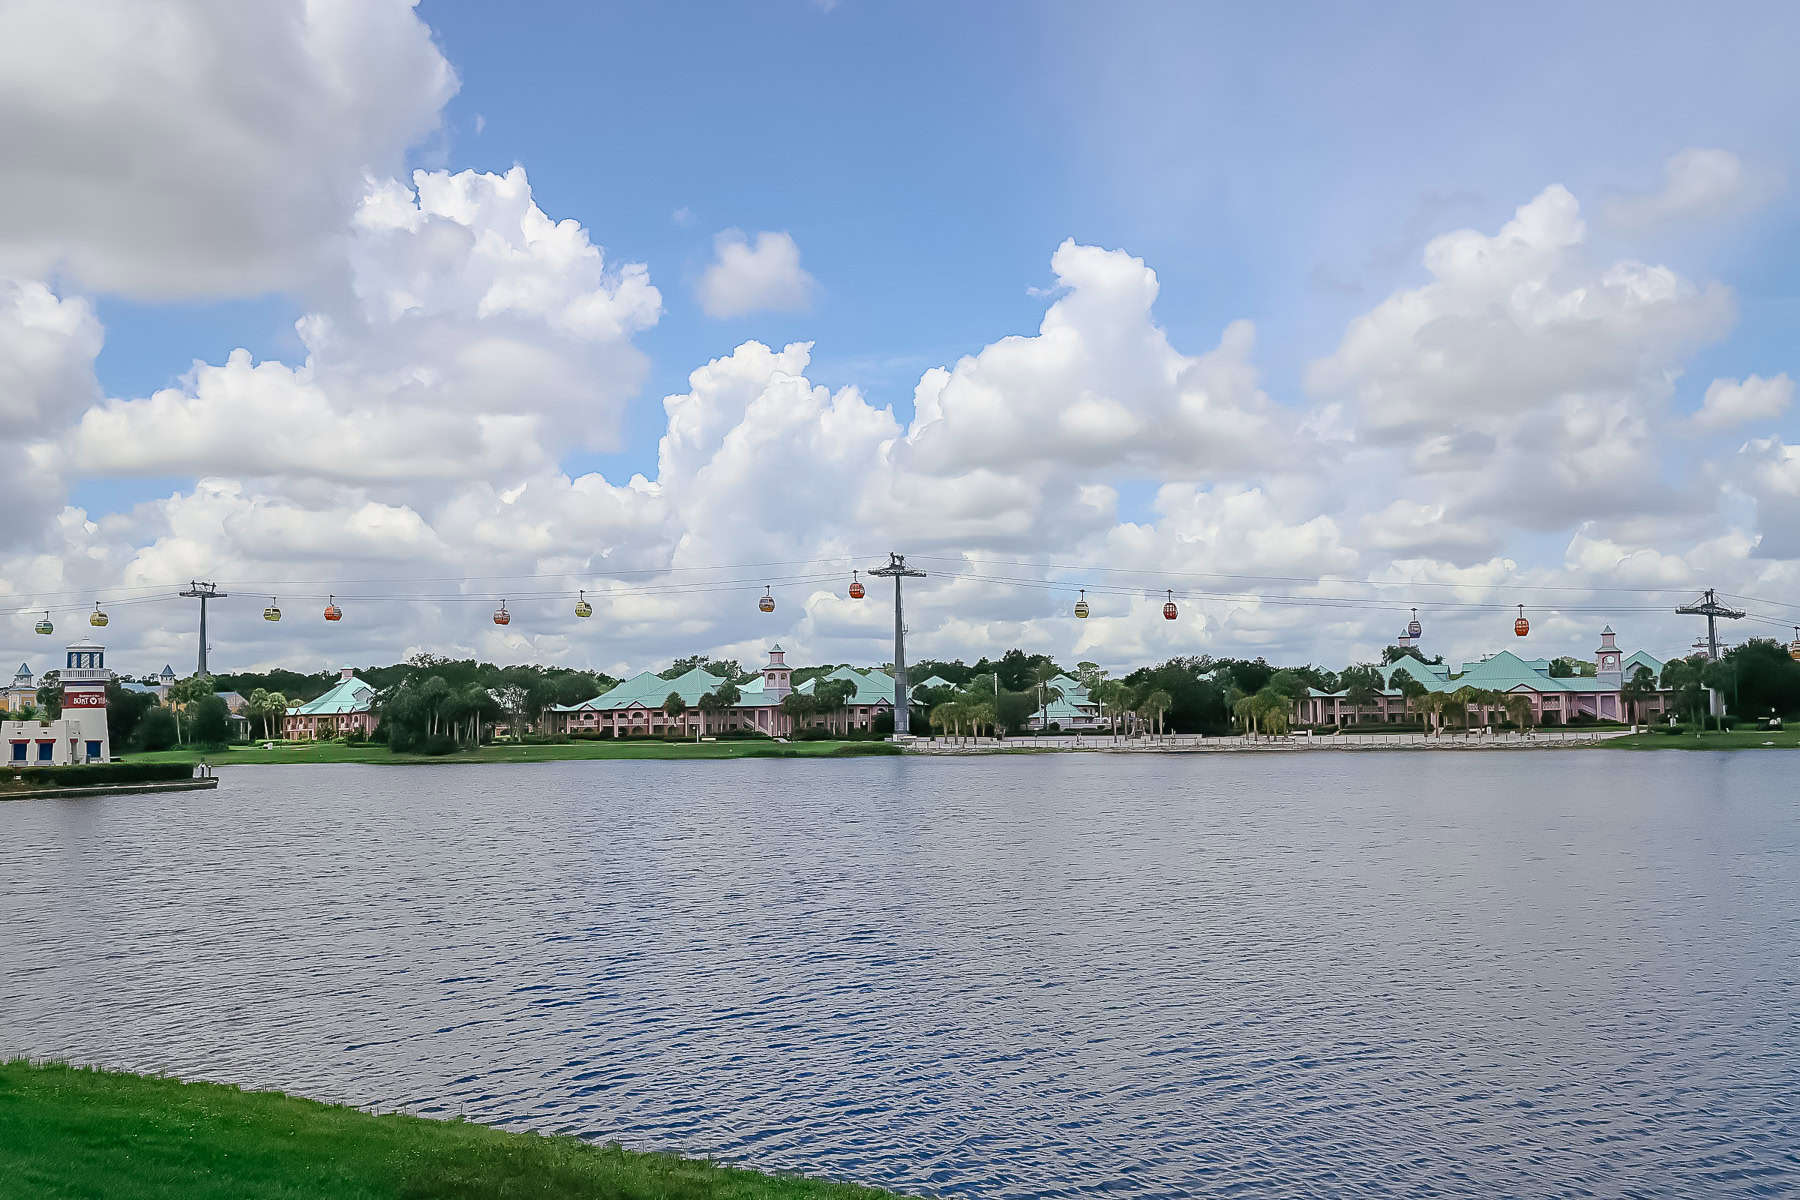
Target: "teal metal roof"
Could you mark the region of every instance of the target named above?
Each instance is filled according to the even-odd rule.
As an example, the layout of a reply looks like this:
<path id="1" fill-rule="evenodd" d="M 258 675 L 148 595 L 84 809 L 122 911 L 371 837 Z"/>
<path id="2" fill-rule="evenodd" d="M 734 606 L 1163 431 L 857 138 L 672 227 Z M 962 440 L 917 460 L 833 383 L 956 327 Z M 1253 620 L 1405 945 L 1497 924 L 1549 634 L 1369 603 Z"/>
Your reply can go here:
<path id="1" fill-rule="evenodd" d="M 850 681 L 856 688 L 848 703 L 854 705 L 870 705 L 885 704 L 892 707 L 894 694 L 894 679 L 884 671 L 878 670 L 862 671 L 847 666 L 836 669 L 824 676 L 809 680 L 793 689 L 810 695 L 821 681 Z"/>
<path id="2" fill-rule="evenodd" d="M 1426 664 L 1407 655 L 1382 669 L 1384 681 L 1389 689 L 1396 689 L 1393 677 L 1396 673 L 1403 673 L 1428 686 L 1441 682 L 1448 677 L 1448 667 L 1442 664 Z"/>
<path id="3" fill-rule="evenodd" d="M 645 671 L 624 681 L 601 695 L 573 705 L 554 705 L 551 710 L 559 712 L 595 711 L 613 711 L 636 707 L 660 710 L 671 693 L 678 694 L 687 707 L 696 707 L 703 696 L 715 690 L 726 681 L 701 668 L 696 667 L 673 679 L 664 679 L 654 672 Z M 763 679 L 759 676 L 754 680 L 738 685 L 741 697 L 738 707 L 763 707 L 776 703 L 765 691 Z"/>
<path id="4" fill-rule="evenodd" d="M 289 710 L 290 715 L 310 716 L 321 715 L 344 715 L 370 711 L 376 692 L 369 684 L 352 675 L 339 683 L 320 697 Z"/>
<path id="5" fill-rule="evenodd" d="M 1621 666 L 1625 679 L 1629 680 L 1638 666 L 1648 667 L 1659 680 L 1665 665 L 1664 661 L 1659 660 L 1642 650 L 1637 650 L 1622 660 Z"/>

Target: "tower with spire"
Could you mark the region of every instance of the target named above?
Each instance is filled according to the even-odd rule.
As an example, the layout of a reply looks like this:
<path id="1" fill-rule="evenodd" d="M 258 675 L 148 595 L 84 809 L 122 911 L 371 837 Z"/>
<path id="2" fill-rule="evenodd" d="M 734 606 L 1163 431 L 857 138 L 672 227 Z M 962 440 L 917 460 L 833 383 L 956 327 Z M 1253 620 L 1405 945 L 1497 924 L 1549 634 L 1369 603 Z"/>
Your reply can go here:
<path id="1" fill-rule="evenodd" d="M 762 671 L 765 695 L 771 697 L 774 703 L 779 704 L 791 691 L 791 670 L 785 662 L 785 650 L 777 643 L 769 650 L 769 661 Z"/>
<path id="2" fill-rule="evenodd" d="M 1623 686 L 1622 652 L 1617 648 L 1613 629 L 1608 624 L 1601 633 L 1601 645 L 1595 650 L 1596 683 L 1601 689 L 1615 690 Z"/>

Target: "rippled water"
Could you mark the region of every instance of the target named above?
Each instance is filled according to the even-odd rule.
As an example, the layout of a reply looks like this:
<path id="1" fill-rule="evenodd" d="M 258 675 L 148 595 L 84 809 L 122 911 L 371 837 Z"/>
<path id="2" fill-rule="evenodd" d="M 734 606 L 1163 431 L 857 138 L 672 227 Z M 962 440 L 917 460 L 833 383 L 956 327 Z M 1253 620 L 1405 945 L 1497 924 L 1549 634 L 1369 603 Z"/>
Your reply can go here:
<path id="1" fill-rule="evenodd" d="M 1776 1195 L 1800 1190 L 1800 759 L 1781 754 L 1546 752 L 557 764 L 540 766 L 235 768 L 217 793 L 0 804 L 0 1049 L 144 1068 L 588 1136 L 932 1193 L 1008 1197 L 1076 1195 Z"/>

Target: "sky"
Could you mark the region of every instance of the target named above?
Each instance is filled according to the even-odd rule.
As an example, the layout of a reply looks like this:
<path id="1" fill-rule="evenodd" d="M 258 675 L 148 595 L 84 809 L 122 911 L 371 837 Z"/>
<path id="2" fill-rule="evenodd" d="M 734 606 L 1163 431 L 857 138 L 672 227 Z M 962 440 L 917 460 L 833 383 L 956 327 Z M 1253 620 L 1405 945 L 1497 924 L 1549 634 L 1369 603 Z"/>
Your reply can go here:
<path id="1" fill-rule="evenodd" d="M 232 593 L 209 614 L 213 669 L 386 663 L 419 652 L 633 671 L 704 651 L 755 663 L 778 640 L 794 662 L 889 659 L 890 585 L 849 600 L 849 576 L 901 551 L 929 574 L 908 589 L 909 658 L 974 657 L 1016 646 L 1120 668 L 1186 653 L 1339 665 L 1374 658 L 1417 608 L 1428 650 L 1456 662 L 1498 649 L 1589 657 L 1603 625 L 1663 658 L 1686 650 L 1700 624 L 1671 610 L 1711 586 L 1751 614 L 1727 635 L 1790 637 L 1800 617 L 1800 470 L 1794 41 L 1800 16 L 1784 5 L 1389 6 L 1375 14 L 1330 6 L 818 3 L 615 5 L 555 2 L 0 0 L 0 421 L 8 431 L 0 488 L 0 662 L 45 668 L 98 602 L 115 670 L 192 669 L 197 612 L 172 594 L 196 577 Z"/>

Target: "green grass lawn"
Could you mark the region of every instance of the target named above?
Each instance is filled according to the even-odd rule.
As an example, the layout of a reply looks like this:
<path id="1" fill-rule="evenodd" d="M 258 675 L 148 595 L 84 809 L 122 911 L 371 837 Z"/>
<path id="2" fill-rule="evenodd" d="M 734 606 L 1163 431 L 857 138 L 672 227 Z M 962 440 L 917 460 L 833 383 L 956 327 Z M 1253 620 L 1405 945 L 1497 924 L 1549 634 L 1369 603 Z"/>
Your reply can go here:
<path id="1" fill-rule="evenodd" d="M 346 745 L 337 743 L 274 743 L 272 749 L 263 750 L 260 743 L 234 746 L 218 752 L 187 749 L 125 754 L 122 761 L 134 763 L 190 763 L 204 761 L 217 766 L 248 764 L 347 763 L 394 764 L 421 763 L 511 763 L 627 759 L 711 759 L 777 757 L 809 757 L 897 753 L 899 748 L 879 742 L 809 741 L 782 744 L 760 739 L 747 741 L 685 742 L 595 740 L 545 745 L 486 745 L 474 751 L 433 757 L 393 753 L 381 744 Z"/>
<path id="2" fill-rule="evenodd" d="M 593 1146 L 573 1138 L 509 1133 L 476 1124 L 365 1112 L 277 1094 L 53 1065 L 30 1065 L 17 1061 L 0 1064 L 0 1196 L 68 1200 L 623 1200 L 777 1200 L 876 1200 L 889 1194 L 820 1180 L 767 1175 L 668 1156 Z"/>
<path id="3" fill-rule="evenodd" d="M 1697 736 L 1691 732 L 1683 735 L 1669 735 L 1653 732 L 1641 733 L 1605 741 L 1603 747 L 1609 749 L 1674 749 L 1697 750 L 1760 749 L 1800 749 L 1800 728 L 1791 727 L 1777 731 L 1751 730 L 1709 731 Z"/>

